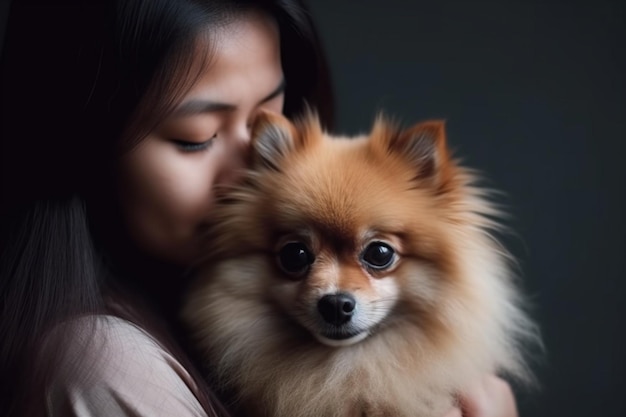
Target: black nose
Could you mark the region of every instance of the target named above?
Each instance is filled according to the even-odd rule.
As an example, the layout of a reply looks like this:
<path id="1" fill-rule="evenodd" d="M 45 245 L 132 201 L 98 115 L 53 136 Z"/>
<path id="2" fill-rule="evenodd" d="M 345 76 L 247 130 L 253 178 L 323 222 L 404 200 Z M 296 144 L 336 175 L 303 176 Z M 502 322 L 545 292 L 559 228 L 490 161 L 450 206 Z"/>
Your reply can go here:
<path id="1" fill-rule="evenodd" d="M 318 310 L 323 318 L 327 323 L 339 326 L 346 323 L 351 320 L 356 305 L 356 301 L 353 296 L 343 293 L 339 293 L 337 294 L 326 295 L 318 301 Z"/>

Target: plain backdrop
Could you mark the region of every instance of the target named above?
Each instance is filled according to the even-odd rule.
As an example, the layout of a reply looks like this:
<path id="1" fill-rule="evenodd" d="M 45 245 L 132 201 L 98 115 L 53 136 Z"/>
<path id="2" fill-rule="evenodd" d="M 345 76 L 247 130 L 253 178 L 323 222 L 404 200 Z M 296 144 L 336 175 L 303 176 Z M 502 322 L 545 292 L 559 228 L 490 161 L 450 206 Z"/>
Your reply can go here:
<path id="1" fill-rule="evenodd" d="M 407 125 L 429 118 L 446 119 L 449 142 L 466 164 L 479 169 L 490 179 L 489 185 L 504 192 L 503 202 L 511 216 L 504 222 L 516 233 L 504 242 L 518 259 L 524 287 L 532 303 L 534 316 L 540 324 L 547 352 L 534 366 L 542 388 L 518 393 L 521 416 L 626 417 L 625 397 L 626 355 L 626 224 L 626 1 L 465 1 L 457 0 L 415 1 L 311 0 L 310 6 L 327 50 L 336 89 L 339 116 L 337 132 L 351 134 L 367 131 L 379 109 L 398 117 Z"/>
<path id="2" fill-rule="evenodd" d="M 338 106 L 338 133 L 353 134 L 369 130 L 375 114 L 381 109 L 409 124 L 428 118 L 445 118 L 450 143 L 467 164 L 483 171 L 493 187 L 505 192 L 500 202 L 505 203 L 511 216 L 504 223 L 516 232 L 504 241 L 519 261 L 521 276 L 546 344 L 546 355 L 534 365 L 541 386 L 540 390 L 517 392 L 521 416 L 626 417 L 625 380 L 626 214 L 626 1 L 458 1 L 448 0 L 422 1 L 310 0 L 312 11 L 325 44 L 333 74 Z M 7 1 L 0 0 L 0 25 L 5 18 Z"/>

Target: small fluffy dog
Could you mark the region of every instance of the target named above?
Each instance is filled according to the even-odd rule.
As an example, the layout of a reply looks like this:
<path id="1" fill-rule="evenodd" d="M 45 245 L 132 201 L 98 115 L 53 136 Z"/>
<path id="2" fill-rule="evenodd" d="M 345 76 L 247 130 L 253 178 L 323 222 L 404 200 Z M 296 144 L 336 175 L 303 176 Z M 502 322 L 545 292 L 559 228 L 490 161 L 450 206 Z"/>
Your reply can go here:
<path id="1" fill-rule="evenodd" d="M 484 191 L 475 186 L 475 176 L 452 159 L 446 144 L 443 121 L 428 121 L 403 130 L 379 116 L 370 135 L 353 138 L 329 137 L 313 114 L 293 123 L 278 114 L 261 114 L 253 129 L 252 166 L 242 183 L 224 195 L 217 203 L 208 237 L 206 266 L 190 292 L 182 315 L 219 387 L 235 395 L 237 408 L 248 415 L 272 417 L 372 417 L 395 416 L 441 417 L 454 403 L 456 394 L 486 373 L 502 371 L 523 378 L 527 375 L 521 352 L 521 342 L 534 335 L 533 324 L 522 311 L 507 263 L 507 255 L 490 234 L 497 211 L 486 201 Z"/>

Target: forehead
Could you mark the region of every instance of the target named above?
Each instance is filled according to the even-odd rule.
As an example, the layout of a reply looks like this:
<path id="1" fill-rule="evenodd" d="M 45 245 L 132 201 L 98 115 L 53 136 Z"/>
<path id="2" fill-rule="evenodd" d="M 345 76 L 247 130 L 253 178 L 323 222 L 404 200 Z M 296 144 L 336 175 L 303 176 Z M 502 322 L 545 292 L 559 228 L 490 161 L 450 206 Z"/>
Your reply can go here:
<path id="1" fill-rule="evenodd" d="M 213 32 L 215 36 L 214 41 L 218 52 L 221 58 L 226 61 L 230 59 L 247 58 L 262 58 L 266 55 L 273 59 L 279 50 L 279 30 L 275 20 L 267 13 L 254 9 L 242 13 L 232 19 L 227 23 L 216 28 Z"/>
<path id="2" fill-rule="evenodd" d="M 250 10 L 236 17 L 224 25 L 208 30 L 199 37 L 196 42 L 196 58 L 194 65 L 199 71 L 198 81 L 194 84 L 187 96 L 204 95 L 220 97 L 225 96 L 232 99 L 242 99 L 241 95 L 247 92 L 253 93 L 259 86 L 264 87 L 268 84 L 278 84 L 282 78 L 282 69 L 280 55 L 280 40 L 278 27 L 275 21 L 268 15 L 260 11 Z"/>

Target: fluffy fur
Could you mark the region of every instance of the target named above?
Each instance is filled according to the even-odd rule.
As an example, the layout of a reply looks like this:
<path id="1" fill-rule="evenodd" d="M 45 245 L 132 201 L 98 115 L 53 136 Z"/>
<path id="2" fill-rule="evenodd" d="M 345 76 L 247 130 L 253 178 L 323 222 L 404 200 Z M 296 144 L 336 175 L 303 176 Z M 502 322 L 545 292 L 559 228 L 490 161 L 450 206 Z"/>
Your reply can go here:
<path id="1" fill-rule="evenodd" d="M 505 372 L 523 379 L 528 376 L 522 358 L 520 343 L 534 336 L 533 325 L 521 310 L 504 251 L 490 234 L 496 210 L 487 202 L 484 191 L 475 186 L 475 176 L 451 158 L 446 145 L 443 121 L 428 121 L 403 130 L 379 117 L 370 135 L 353 138 L 331 137 L 323 132 L 314 114 L 293 123 L 278 115 L 262 114 L 254 127 L 252 166 L 242 184 L 222 196 L 213 213 L 204 269 L 190 292 L 183 315 L 202 354 L 221 387 L 236 394 L 237 406 L 251 415 L 279 417 L 442 416 L 454 402 L 454 394 L 487 372 Z M 324 315 L 320 306 L 323 296 L 346 295 L 355 302 L 333 300 Z"/>

